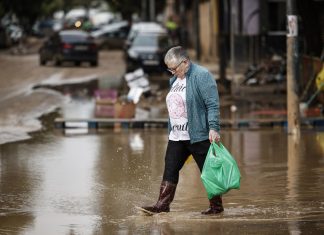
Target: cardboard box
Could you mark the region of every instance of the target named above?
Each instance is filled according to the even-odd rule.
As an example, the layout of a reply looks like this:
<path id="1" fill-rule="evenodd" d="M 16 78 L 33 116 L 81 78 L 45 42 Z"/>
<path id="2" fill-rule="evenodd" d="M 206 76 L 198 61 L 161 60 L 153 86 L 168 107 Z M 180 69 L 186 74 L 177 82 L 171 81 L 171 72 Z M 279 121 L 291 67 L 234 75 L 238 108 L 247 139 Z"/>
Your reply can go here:
<path id="1" fill-rule="evenodd" d="M 115 118 L 133 118 L 135 117 L 135 113 L 136 105 L 132 102 L 119 102 L 115 103 Z"/>
<path id="2" fill-rule="evenodd" d="M 95 108 L 95 115 L 96 117 L 105 118 L 133 118 L 135 117 L 135 113 L 136 105 L 132 102 L 121 102 L 119 101 L 114 104 L 97 104 Z"/>

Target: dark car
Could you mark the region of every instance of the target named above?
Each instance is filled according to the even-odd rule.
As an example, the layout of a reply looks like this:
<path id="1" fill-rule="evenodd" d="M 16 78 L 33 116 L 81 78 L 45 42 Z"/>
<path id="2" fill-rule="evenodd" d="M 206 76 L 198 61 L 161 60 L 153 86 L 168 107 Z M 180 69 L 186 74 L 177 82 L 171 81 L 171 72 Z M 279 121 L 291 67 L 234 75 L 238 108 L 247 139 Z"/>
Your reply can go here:
<path id="1" fill-rule="evenodd" d="M 167 34 L 163 33 L 139 33 L 133 40 L 130 46 L 127 50 L 125 54 L 126 66 L 127 72 L 132 71 L 138 68 L 142 68 L 146 72 L 162 72 L 166 70 L 166 66 L 164 62 L 164 56 L 167 50 L 171 47 L 171 43 L 169 38 Z"/>
<path id="2" fill-rule="evenodd" d="M 94 41 L 92 37 L 86 32 L 79 30 L 64 30 L 59 32 L 52 35 L 49 39 L 45 41 L 43 45 L 39 51 L 39 57 L 40 65 L 45 65 L 49 61 L 54 61 L 55 65 L 60 66 L 62 62 L 69 61 L 73 62 L 77 65 L 79 65 L 83 62 L 89 62 L 93 66 L 98 66 L 98 51 L 97 46 Z"/>
<path id="3" fill-rule="evenodd" d="M 57 27 L 58 21 L 51 19 L 48 19 L 44 20 L 36 21 L 32 28 L 32 33 L 34 36 L 41 37 L 46 37 L 50 35 L 54 32 L 54 27 Z"/>

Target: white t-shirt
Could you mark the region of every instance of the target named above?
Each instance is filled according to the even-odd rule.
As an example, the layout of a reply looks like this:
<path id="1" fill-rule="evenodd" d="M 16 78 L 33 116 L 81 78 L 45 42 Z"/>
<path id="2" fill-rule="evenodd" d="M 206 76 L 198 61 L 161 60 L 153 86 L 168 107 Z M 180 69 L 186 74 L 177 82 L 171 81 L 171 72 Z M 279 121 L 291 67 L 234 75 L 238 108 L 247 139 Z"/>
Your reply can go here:
<path id="1" fill-rule="evenodd" d="M 171 127 L 171 131 L 169 135 L 169 140 L 175 141 L 186 140 L 190 140 L 188 129 L 187 107 L 186 106 L 186 78 L 182 79 L 178 78 L 173 84 L 169 92 L 166 97 L 166 102 L 170 120 Z"/>

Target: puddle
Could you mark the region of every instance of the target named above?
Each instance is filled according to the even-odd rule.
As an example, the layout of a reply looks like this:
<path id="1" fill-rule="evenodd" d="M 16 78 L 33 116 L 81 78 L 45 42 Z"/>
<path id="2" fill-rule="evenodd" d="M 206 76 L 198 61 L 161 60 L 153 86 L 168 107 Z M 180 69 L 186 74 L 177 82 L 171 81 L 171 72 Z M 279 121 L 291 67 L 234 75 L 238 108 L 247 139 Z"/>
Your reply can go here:
<path id="1" fill-rule="evenodd" d="M 161 129 L 139 130 L 126 129 L 114 130 L 110 129 L 99 133 L 83 135 L 66 135 L 50 131 L 35 133 L 30 140 L 0 146 L 1 177 L 0 182 L 0 234 L 8 231 L 23 234 L 43 234 L 46 229 L 50 228 L 49 234 L 216 234 L 260 234 L 307 234 L 321 234 L 324 230 L 324 190 L 323 181 L 324 161 L 323 132 L 302 132 L 302 142 L 297 143 L 280 130 L 256 131 L 222 131 L 223 143 L 235 157 L 241 170 L 242 178 L 240 190 L 233 190 L 223 196 L 225 212 L 215 216 L 203 216 L 199 213 L 208 208 L 208 202 L 206 193 L 200 180 L 200 175 L 194 161 L 188 162 L 182 170 L 174 201 L 171 205 L 171 212 L 153 216 L 143 216 L 134 207 L 156 203 L 162 175 L 167 136 Z"/>
<path id="2" fill-rule="evenodd" d="M 30 86 L 11 94 L 10 102 L 3 103 L 1 107 L 2 112 L 0 120 L 0 126 L 1 130 L 0 135 L 0 145 L 6 143 L 23 140 L 31 138 L 30 133 L 41 130 L 43 127 L 39 119 L 42 116 L 52 112 L 57 111 L 60 107 L 62 112 L 71 117 L 82 117 L 86 118 L 93 117 L 94 109 L 94 102 L 92 98 L 94 90 L 98 89 L 98 78 L 91 76 L 74 79 L 62 80 L 62 74 L 58 73 L 50 77 L 49 79 L 38 85 Z"/>

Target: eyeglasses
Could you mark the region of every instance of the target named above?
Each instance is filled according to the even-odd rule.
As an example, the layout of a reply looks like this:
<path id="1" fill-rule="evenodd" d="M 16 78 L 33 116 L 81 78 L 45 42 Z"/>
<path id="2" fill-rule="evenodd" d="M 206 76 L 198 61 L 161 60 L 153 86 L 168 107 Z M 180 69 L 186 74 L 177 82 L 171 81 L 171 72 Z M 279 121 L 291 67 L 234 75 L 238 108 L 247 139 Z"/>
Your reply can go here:
<path id="1" fill-rule="evenodd" d="M 172 73 L 175 73 L 180 65 L 186 60 L 182 60 L 176 67 L 172 68 L 168 68 L 167 70 Z"/>

